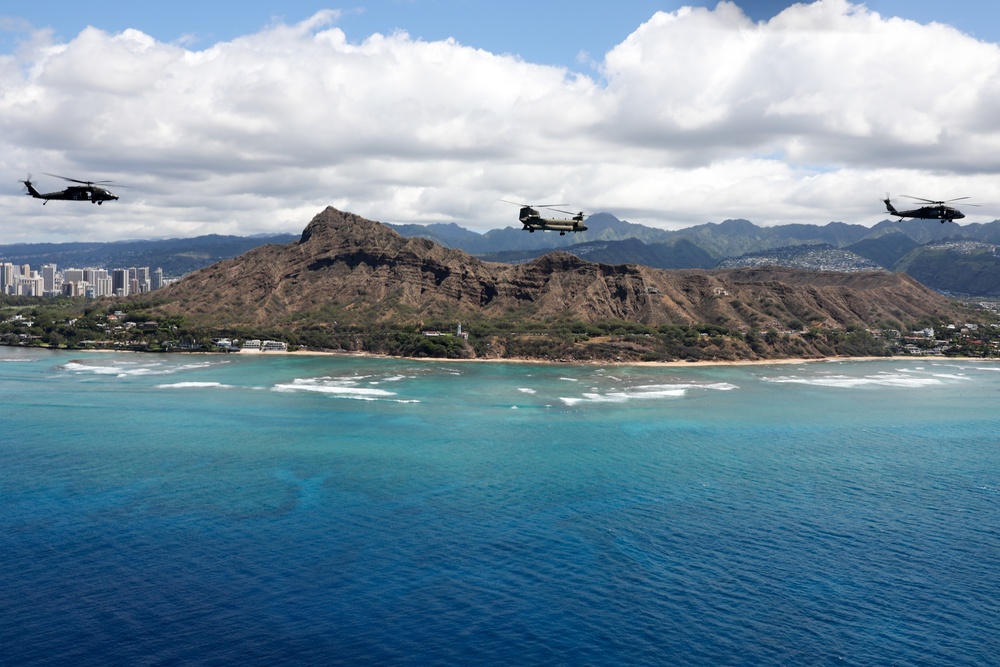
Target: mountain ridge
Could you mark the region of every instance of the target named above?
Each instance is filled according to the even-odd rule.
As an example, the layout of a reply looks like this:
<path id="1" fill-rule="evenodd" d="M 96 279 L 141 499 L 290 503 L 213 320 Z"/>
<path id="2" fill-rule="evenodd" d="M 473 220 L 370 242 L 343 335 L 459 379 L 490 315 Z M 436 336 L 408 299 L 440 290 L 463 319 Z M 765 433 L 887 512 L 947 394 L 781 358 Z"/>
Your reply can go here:
<path id="1" fill-rule="evenodd" d="M 707 271 L 698 269 L 662 270 L 635 264 L 613 265 L 586 261 L 559 250 L 519 265 L 483 261 L 461 250 L 445 248 L 425 238 L 404 237 L 388 226 L 328 207 L 311 220 L 298 241 L 286 246 L 267 245 L 199 270 L 160 291 L 157 298 L 164 312 L 186 313 L 215 326 L 295 326 L 310 322 L 417 324 L 438 317 L 500 320 L 514 316 L 525 322 L 542 322 L 562 317 L 592 323 L 614 319 L 652 326 L 709 322 L 734 329 L 785 328 L 793 321 L 840 329 L 884 321 L 938 316 L 950 310 L 948 301 L 904 274 L 873 272 L 862 274 L 820 273 L 775 267 Z"/>

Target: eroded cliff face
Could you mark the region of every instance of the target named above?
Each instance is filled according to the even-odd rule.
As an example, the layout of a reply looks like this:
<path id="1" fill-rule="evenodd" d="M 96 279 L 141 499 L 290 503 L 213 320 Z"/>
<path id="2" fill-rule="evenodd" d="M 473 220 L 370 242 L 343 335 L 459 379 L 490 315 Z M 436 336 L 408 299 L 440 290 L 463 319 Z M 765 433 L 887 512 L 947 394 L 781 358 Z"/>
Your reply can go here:
<path id="1" fill-rule="evenodd" d="M 585 322 L 624 320 L 651 325 L 708 323 L 733 328 L 785 328 L 793 323 L 836 328 L 890 321 L 911 321 L 949 311 L 948 301 L 905 275 L 878 272 L 861 274 L 820 273 L 781 268 L 762 268 L 713 271 L 688 270 L 666 271 L 635 265 L 607 265 L 587 262 L 565 252 L 555 252 L 519 266 L 484 262 L 464 252 L 441 247 L 426 239 L 403 237 L 380 223 L 327 207 L 308 224 L 298 242 L 285 246 L 268 245 L 194 273 L 160 292 L 164 310 L 184 313 L 221 326 L 294 326 L 297 320 L 323 321 L 322 312 L 336 312 L 370 322 L 412 323 L 440 316 L 501 318 L 516 313 L 519 318 L 538 321 L 559 316 Z"/>

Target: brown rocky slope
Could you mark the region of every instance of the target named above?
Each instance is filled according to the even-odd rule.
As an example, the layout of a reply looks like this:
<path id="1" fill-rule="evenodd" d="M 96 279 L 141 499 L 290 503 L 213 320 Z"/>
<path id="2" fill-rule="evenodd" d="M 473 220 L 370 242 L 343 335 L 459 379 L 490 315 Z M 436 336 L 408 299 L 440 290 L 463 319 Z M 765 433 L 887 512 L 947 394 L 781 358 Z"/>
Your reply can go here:
<path id="1" fill-rule="evenodd" d="M 303 326 L 416 325 L 440 320 L 541 322 L 566 321 L 593 323 L 620 321 L 652 326 L 710 324 L 736 331 L 801 329 L 807 327 L 833 330 L 887 323 L 904 323 L 953 314 L 949 301 L 905 275 L 880 272 L 853 274 L 812 272 L 778 267 L 724 270 L 662 270 L 636 265 L 607 265 L 588 262 L 566 253 L 555 252 L 519 266 L 484 262 L 462 251 L 447 249 L 422 238 L 405 238 L 382 224 L 328 207 L 308 224 L 299 241 L 286 246 L 268 245 L 200 270 L 157 293 L 158 311 L 181 314 L 207 327 L 294 328 Z"/>

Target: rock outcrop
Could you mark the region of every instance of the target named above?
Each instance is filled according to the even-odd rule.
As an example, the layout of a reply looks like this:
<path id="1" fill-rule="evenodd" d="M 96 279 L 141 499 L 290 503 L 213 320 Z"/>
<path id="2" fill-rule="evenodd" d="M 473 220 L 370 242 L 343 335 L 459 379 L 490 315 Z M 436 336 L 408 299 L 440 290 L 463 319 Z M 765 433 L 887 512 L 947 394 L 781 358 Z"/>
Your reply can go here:
<path id="1" fill-rule="evenodd" d="M 842 274 L 767 267 L 725 270 L 662 270 L 636 265 L 611 265 L 588 262 L 560 250 L 521 265 L 484 262 L 460 250 L 447 249 L 423 238 L 404 238 L 385 225 L 328 207 L 310 222 L 297 242 L 285 246 L 268 245 L 200 270 L 159 292 L 160 309 L 179 312 L 216 326 L 293 327 L 302 322 L 323 323 L 327 318 L 353 322 L 408 324 L 441 317 L 501 319 L 509 316 L 536 322 L 559 317 L 588 323 L 619 320 L 651 325 L 708 323 L 733 328 L 783 329 L 797 325 L 839 328 L 883 322 L 908 322 L 949 313 L 949 301 L 905 275 L 882 272 Z"/>

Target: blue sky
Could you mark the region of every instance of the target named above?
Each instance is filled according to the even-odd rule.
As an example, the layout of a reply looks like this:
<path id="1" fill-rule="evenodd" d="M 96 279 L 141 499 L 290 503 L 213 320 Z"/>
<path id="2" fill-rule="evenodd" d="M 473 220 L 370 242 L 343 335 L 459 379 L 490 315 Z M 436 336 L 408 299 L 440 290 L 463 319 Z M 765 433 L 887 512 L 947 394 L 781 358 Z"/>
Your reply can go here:
<path id="1" fill-rule="evenodd" d="M 0 236 L 8 242 L 91 240 L 226 233 L 298 232 L 326 204 L 385 222 L 454 222 L 478 231 L 516 224 L 516 212 L 498 200 L 549 201 L 667 229 L 740 217 L 762 224 L 847 222 L 872 225 L 887 216 L 880 201 L 887 192 L 936 199 L 967 197 L 978 205 L 964 223 L 1000 218 L 1000 10 L 981 1 L 817 0 L 808 3 L 521 0 L 362 0 L 335 6 L 307 0 L 149 3 L 94 0 L 88 2 L 8 3 L 0 12 L 0 171 L 8 180 Z M 120 200 L 101 207 L 55 202 L 45 206 L 23 196 L 17 181 L 30 175 L 43 192 L 64 186 L 49 173 L 130 185 Z"/>
<path id="2" fill-rule="evenodd" d="M 582 51 L 597 58 L 624 39 L 657 11 L 674 11 L 683 6 L 714 7 L 717 0 L 670 1 L 644 0 L 361 0 L 340 4 L 301 0 L 246 0 L 236 3 L 177 0 L 169 3 L 110 0 L 90 0 L 86 2 L 57 1 L 20 3 L 0 12 L 0 16 L 26 21 L 36 28 L 52 27 L 58 39 L 70 39 L 89 25 L 114 33 L 133 27 L 165 43 L 185 39 L 195 48 L 256 32 L 276 18 L 288 23 L 300 22 L 321 9 L 338 9 L 344 12 L 338 24 L 352 41 L 362 41 L 374 32 L 387 34 L 401 28 L 415 38 L 434 41 L 451 37 L 463 44 L 499 53 L 514 53 L 529 61 L 579 68 L 578 56 Z M 899 16 L 923 23 L 942 21 L 982 40 L 1000 42 L 1000 5 L 974 0 L 870 0 L 863 4 L 884 16 Z M 744 0 L 736 3 L 753 21 L 767 20 L 794 3 L 781 0 Z M 6 51 L 13 47 L 15 34 L 0 32 L 0 44 Z M 928 48 L 947 48 L 947 44 L 928 44 Z"/>

